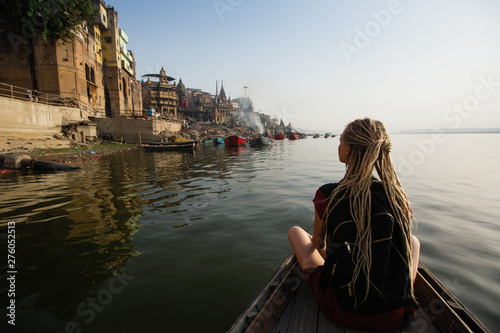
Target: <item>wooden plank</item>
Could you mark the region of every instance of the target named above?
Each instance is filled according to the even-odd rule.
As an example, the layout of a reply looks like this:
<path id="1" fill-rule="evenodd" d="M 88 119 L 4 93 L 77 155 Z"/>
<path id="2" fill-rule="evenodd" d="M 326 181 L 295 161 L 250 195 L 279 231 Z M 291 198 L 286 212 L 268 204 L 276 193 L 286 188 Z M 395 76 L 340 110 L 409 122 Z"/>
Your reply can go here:
<path id="1" fill-rule="evenodd" d="M 464 305 L 431 273 L 429 269 L 420 263 L 418 272 L 420 276 L 426 283 L 422 284 L 425 289 L 430 286 L 434 291 L 446 304 L 446 306 L 453 310 L 452 312 L 444 311 L 442 307 L 435 314 L 432 310 L 436 311 L 436 309 L 429 308 L 431 309 L 430 315 L 436 316 L 436 321 L 438 325 L 441 321 L 441 317 L 445 317 L 447 322 L 451 322 L 453 327 L 457 327 L 465 332 L 490 332 Z"/>
<path id="2" fill-rule="evenodd" d="M 308 286 L 304 283 L 302 283 L 297 291 L 296 298 L 289 324 L 290 329 L 293 329 L 293 332 L 316 332 L 317 328 L 317 322 L 319 307 L 315 297 L 313 293 Z"/>
<path id="3" fill-rule="evenodd" d="M 290 273 L 298 266 L 295 256 L 291 253 L 283 262 L 265 286 L 261 290 L 254 300 L 250 304 L 240 317 L 236 321 L 229 331 L 232 333 L 240 333 L 245 331 L 255 320 L 260 313 L 259 319 L 261 323 L 263 322 L 262 317 L 264 315 L 270 316 L 272 310 L 268 307 L 272 307 L 273 303 L 272 297 L 277 298 L 282 294 L 285 293 L 285 297 L 284 301 L 288 302 L 292 295 L 293 294 L 288 295 L 289 291 L 291 293 L 295 292 L 290 284 L 290 281 L 285 282 Z M 296 283 L 295 279 L 290 280 L 297 285 L 295 289 L 298 288 L 298 283 Z M 270 325 L 269 330 L 274 325 L 274 321 L 269 323 Z M 279 287 L 281 289 L 277 294 L 276 291 Z M 283 304 L 283 309 L 287 305 Z"/>
<path id="4" fill-rule="evenodd" d="M 439 330 L 425 311 L 421 306 L 418 310 L 417 308 L 415 319 L 413 320 L 407 325 L 401 329 L 401 333 L 420 333 L 422 332 L 437 333 L 441 332 Z"/>
<path id="5" fill-rule="evenodd" d="M 438 326 L 441 331 L 460 332 L 473 332 L 455 312 L 440 294 L 439 294 L 419 271 L 417 275 L 415 286 L 415 293 L 421 306 L 425 308 L 427 312 L 431 317 L 430 319 Z"/>
<path id="6" fill-rule="evenodd" d="M 345 333 L 372 333 L 372 331 L 368 330 L 357 329 L 349 328 L 345 328 Z"/>
<path id="7" fill-rule="evenodd" d="M 293 309 L 295 302 L 295 296 L 288 304 L 278 321 L 276 323 L 271 331 L 271 333 L 284 333 L 288 331 L 289 325 L 290 320 Z"/>
<path id="8" fill-rule="evenodd" d="M 276 276 L 276 280 L 280 282 L 274 291 L 245 331 L 246 332 L 269 332 L 275 324 L 291 299 L 292 299 L 293 295 L 302 282 L 300 275 L 302 271 L 296 260 L 290 264 L 292 265 L 286 265 L 282 271 L 287 273 L 282 276 L 281 269 Z"/>
<path id="9" fill-rule="evenodd" d="M 317 333 L 345 333 L 345 329 L 333 323 L 326 317 L 321 309 L 319 309 L 318 318 L 318 324 Z"/>

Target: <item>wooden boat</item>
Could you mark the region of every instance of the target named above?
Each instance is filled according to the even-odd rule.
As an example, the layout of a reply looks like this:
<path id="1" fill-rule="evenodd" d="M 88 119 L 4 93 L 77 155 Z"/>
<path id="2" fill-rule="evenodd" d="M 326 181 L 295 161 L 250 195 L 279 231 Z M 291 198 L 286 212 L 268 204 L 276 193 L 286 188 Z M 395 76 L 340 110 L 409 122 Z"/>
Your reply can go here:
<path id="1" fill-rule="evenodd" d="M 214 144 L 224 144 L 224 139 L 222 138 L 214 138 L 213 141 Z"/>
<path id="2" fill-rule="evenodd" d="M 250 140 L 249 141 L 250 146 L 253 147 L 261 147 L 268 146 L 272 145 L 273 141 L 273 139 L 267 137 L 261 136 L 262 137 L 253 138 Z"/>
<path id="3" fill-rule="evenodd" d="M 329 321 L 320 309 L 314 295 L 308 286 L 301 279 L 302 271 L 294 254 L 290 254 L 281 265 L 273 276 L 234 324 L 229 331 L 230 333 L 249 332 L 354 332 L 359 333 L 372 331 L 345 329 Z M 418 274 L 415 283 L 415 294 L 419 304 L 415 319 L 406 326 L 393 332 L 429 332 L 433 333 L 442 332 L 490 332 L 449 290 L 448 291 L 423 264 L 419 264 Z"/>
<path id="4" fill-rule="evenodd" d="M 238 146 L 243 145 L 246 141 L 246 139 L 244 139 L 238 136 L 234 135 L 232 136 L 230 136 L 224 139 L 224 142 L 226 146 Z"/>
<path id="5" fill-rule="evenodd" d="M 192 140 L 186 138 L 173 136 L 171 137 L 169 137 L 169 141 L 172 142 L 191 142 Z"/>
<path id="6" fill-rule="evenodd" d="M 297 134 L 295 133 L 289 133 L 287 137 L 288 137 L 289 140 L 297 140 L 301 137 Z"/>
<path id="7" fill-rule="evenodd" d="M 274 137 L 275 140 L 284 140 L 284 138 L 285 138 L 283 134 L 276 134 Z"/>
<path id="8" fill-rule="evenodd" d="M 190 142 L 171 142 L 152 144 L 143 144 L 142 147 L 144 150 L 151 151 L 164 151 L 181 150 L 192 149 L 196 146 L 196 142 L 192 141 Z"/>

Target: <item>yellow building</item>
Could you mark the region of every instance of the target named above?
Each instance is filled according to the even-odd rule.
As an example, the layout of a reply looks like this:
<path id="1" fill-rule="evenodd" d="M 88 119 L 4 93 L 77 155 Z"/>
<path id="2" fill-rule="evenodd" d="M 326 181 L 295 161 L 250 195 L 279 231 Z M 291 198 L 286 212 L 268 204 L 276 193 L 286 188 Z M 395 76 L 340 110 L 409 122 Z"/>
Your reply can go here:
<path id="1" fill-rule="evenodd" d="M 147 77 L 147 81 L 142 82 L 142 89 L 143 107 L 147 109 L 155 109 L 156 113 L 160 116 L 177 118 L 178 97 L 177 92 L 176 85 L 168 82 L 175 80 L 174 78 L 167 76 L 166 72 L 163 67 L 159 74 L 146 74 L 142 77 Z"/>
<path id="2" fill-rule="evenodd" d="M 230 122 L 231 118 L 232 104 L 230 99 L 231 98 L 227 99 L 224 88 L 222 83 L 220 93 L 216 94 L 215 101 L 214 116 L 213 120 L 217 123 L 225 123 Z"/>
<path id="3" fill-rule="evenodd" d="M 136 108 L 140 114 L 142 110 L 142 100 L 135 76 L 135 64 L 132 53 L 125 49 L 128 39 L 123 31 L 118 28 L 117 14 L 113 7 L 106 6 L 105 2 L 101 0 L 93 0 L 97 13 L 95 21 L 89 24 L 83 23 L 72 42 L 64 43 L 60 40 L 43 41 L 40 35 L 36 35 L 29 43 L 27 39 L 19 37 L 16 43 L 12 43 L 12 33 L 2 33 L 0 37 L 0 82 L 17 86 L 29 90 L 37 90 L 41 93 L 56 95 L 88 108 L 90 112 L 99 116 L 118 117 L 131 116 Z M 0 29 L 6 32 L 10 31 L 6 23 L 1 23 Z"/>

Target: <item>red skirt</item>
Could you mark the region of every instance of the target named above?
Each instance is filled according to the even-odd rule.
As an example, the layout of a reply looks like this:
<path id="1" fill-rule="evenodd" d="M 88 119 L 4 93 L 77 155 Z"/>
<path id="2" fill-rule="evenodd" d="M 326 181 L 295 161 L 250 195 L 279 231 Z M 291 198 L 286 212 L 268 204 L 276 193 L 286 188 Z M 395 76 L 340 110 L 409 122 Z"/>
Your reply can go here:
<path id="1" fill-rule="evenodd" d="M 338 325 L 343 327 L 379 331 L 386 331 L 395 330 L 403 326 L 408 323 L 409 319 L 415 312 L 415 308 L 413 305 L 405 306 L 391 312 L 375 315 L 365 315 L 348 312 L 341 308 L 336 298 L 336 296 L 332 288 L 322 289 L 319 284 L 320 279 L 323 269 L 323 265 L 316 268 L 303 271 L 305 281 L 312 290 L 315 295 L 319 305 L 325 315 L 329 320 Z"/>

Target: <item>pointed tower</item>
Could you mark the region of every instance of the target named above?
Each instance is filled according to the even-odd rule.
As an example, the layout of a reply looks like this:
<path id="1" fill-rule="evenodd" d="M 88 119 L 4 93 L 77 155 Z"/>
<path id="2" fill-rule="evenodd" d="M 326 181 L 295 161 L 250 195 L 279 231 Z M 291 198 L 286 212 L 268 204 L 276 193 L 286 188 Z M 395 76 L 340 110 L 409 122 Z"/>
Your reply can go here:
<path id="1" fill-rule="evenodd" d="M 185 86 L 181 79 L 180 79 L 176 89 L 177 91 L 178 99 L 180 108 L 188 108 L 188 100 L 187 91 Z"/>
<path id="2" fill-rule="evenodd" d="M 227 102 L 227 98 L 225 93 L 223 85 L 223 80 L 221 83 L 221 89 L 219 95 L 220 100 L 222 103 L 226 103 Z"/>

